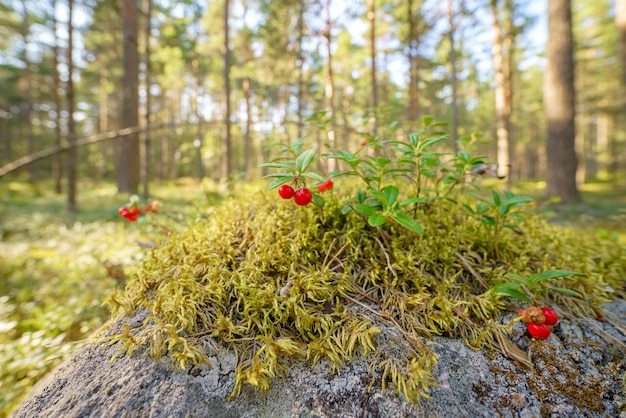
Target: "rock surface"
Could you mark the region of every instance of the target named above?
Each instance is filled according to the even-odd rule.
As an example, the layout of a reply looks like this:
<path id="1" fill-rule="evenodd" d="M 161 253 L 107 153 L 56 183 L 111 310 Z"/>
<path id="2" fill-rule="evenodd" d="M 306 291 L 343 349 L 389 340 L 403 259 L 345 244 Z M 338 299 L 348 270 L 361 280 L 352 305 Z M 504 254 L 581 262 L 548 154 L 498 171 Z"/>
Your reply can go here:
<path id="1" fill-rule="evenodd" d="M 165 357 L 162 361 L 152 360 L 144 349 L 130 357 L 120 356 L 111 365 L 110 360 L 119 348 L 115 345 L 95 344 L 85 347 L 38 385 L 14 413 L 15 417 L 345 417 L 538 417 L 542 416 L 589 417 L 626 416 L 624 348 L 625 344 L 626 302 L 619 300 L 606 306 L 615 316 L 606 322 L 582 319 L 562 320 L 553 330 L 553 334 L 545 341 L 530 340 L 524 333 L 524 324 L 516 323 L 511 340 L 530 354 L 534 367 L 529 369 L 495 352 L 471 350 L 460 340 L 435 338 L 432 348 L 439 356 L 433 375 L 441 386 L 430 391 L 431 398 L 412 403 L 388 388 L 381 393 L 381 377 L 369 375 L 369 359 L 358 359 L 344 366 L 338 374 L 333 374 L 328 363 L 320 362 L 314 367 L 304 361 L 289 364 L 289 376 L 275 379 L 269 392 L 261 392 L 247 386 L 234 401 L 225 400 L 232 391 L 236 357 L 225 351 L 211 357 L 212 368 L 205 366 L 176 370 Z M 142 320 L 137 314 L 123 320 L 132 323 Z M 396 330 L 383 328 L 383 334 Z M 120 322 L 112 328 L 121 330 Z"/>

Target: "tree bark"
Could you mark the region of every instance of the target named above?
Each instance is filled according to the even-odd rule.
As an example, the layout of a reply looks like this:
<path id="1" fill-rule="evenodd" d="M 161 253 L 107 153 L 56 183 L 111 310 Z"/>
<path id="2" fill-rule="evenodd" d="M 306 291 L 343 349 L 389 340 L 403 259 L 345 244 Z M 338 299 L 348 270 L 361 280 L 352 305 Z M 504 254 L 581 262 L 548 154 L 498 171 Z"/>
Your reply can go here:
<path id="1" fill-rule="evenodd" d="M 458 127 L 459 123 L 458 116 L 458 93 L 457 70 L 456 48 L 455 41 L 455 35 L 456 27 L 454 21 L 453 5 L 452 0 L 448 0 L 449 37 L 450 47 L 450 68 L 452 96 L 451 111 L 451 141 L 453 146 L 454 154 L 456 155 L 458 148 Z"/>
<path id="2" fill-rule="evenodd" d="M 144 43 L 145 41 L 144 60 L 145 100 L 145 113 L 144 117 L 145 129 L 142 134 L 142 147 L 141 152 L 142 158 L 140 175 L 142 186 L 142 195 L 144 200 L 148 200 L 149 194 L 150 170 L 150 146 L 151 140 L 150 135 L 151 113 L 151 94 L 150 90 L 151 84 L 151 51 L 150 46 L 151 36 L 152 0 L 143 0 L 144 4 Z"/>
<path id="3" fill-rule="evenodd" d="M 137 4 L 135 0 L 123 0 L 122 7 L 122 15 L 124 62 L 122 111 L 120 119 L 120 128 L 134 127 L 138 125 L 138 41 L 137 37 L 138 33 Z M 140 142 L 137 134 L 132 134 L 120 140 L 119 147 L 117 174 L 117 186 L 119 192 L 137 193 L 140 180 Z"/>
<path id="4" fill-rule="evenodd" d="M 302 138 L 304 134 L 304 118 L 303 114 L 304 110 L 304 91 L 305 87 L 304 78 L 304 53 L 303 49 L 304 35 L 304 20 L 305 4 L 304 0 L 298 0 L 299 7 L 298 14 L 299 12 L 298 21 L 298 60 L 299 64 L 298 73 L 297 107 L 298 138 Z"/>
<path id="5" fill-rule="evenodd" d="M 230 31 L 229 18 L 230 0 L 225 0 L 223 13 L 224 35 L 223 53 L 224 65 L 224 88 L 225 108 L 224 123 L 225 131 L 222 182 L 227 183 L 232 171 L 232 150 L 231 127 L 231 102 L 230 69 L 231 63 L 230 52 L 229 29 Z"/>
<path id="6" fill-rule="evenodd" d="M 410 121 L 414 122 L 418 120 L 420 116 L 419 83 L 419 56 L 418 52 L 419 36 L 416 19 L 419 14 L 413 10 L 414 8 L 414 0 L 407 0 L 407 17 L 409 29 L 408 34 L 408 50 L 409 72 L 409 117 Z"/>
<path id="7" fill-rule="evenodd" d="M 615 22 L 621 36 L 621 48 L 622 70 L 622 98 L 623 100 L 621 104 L 622 110 L 621 114 L 622 122 L 622 129 L 626 132 L 626 0 L 615 0 Z M 626 182 L 624 182 L 624 187 L 626 187 Z M 626 169 L 625 165 L 622 169 Z"/>
<path id="8" fill-rule="evenodd" d="M 507 115 L 506 108 L 505 78 L 503 66 L 504 56 L 503 58 L 502 38 L 500 21 L 499 17 L 497 0 L 491 0 L 491 6 L 493 18 L 493 24 L 492 29 L 493 35 L 492 54 L 494 66 L 495 88 L 496 125 L 497 147 L 497 176 L 504 179 L 508 174 L 510 162 L 509 161 L 509 150 L 508 123 L 509 115 Z"/>
<path id="9" fill-rule="evenodd" d="M 58 45 L 59 41 L 57 33 L 58 22 L 56 16 L 57 0 L 52 0 L 52 17 L 54 44 L 53 45 L 53 66 L 52 70 L 53 84 L 53 97 L 55 112 L 53 120 L 54 124 L 54 142 L 56 146 L 61 146 L 61 98 L 59 92 L 61 84 L 60 81 L 60 75 L 58 70 L 59 60 L 59 49 Z M 58 195 L 62 193 L 63 163 L 62 154 L 58 154 L 53 161 L 52 168 L 55 186 L 55 191 Z"/>
<path id="10" fill-rule="evenodd" d="M 369 40 L 370 42 L 370 87 L 371 91 L 370 96 L 370 111 L 369 120 L 370 134 L 375 137 L 377 130 L 378 95 L 378 92 L 376 58 L 377 54 L 376 43 L 376 17 L 375 0 L 368 0 L 368 9 L 367 16 L 370 26 Z"/>
<path id="11" fill-rule="evenodd" d="M 332 56 L 332 39 L 331 0 L 326 0 L 325 6 L 326 20 L 326 26 L 324 36 L 326 43 L 328 57 L 327 58 L 327 73 L 325 89 L 325 94 L 329 110 L 327 116 L 330 120 L 327 134 L 329 146 L 332 148 L 336 147 L 335 133 L 336 125 L 334 121 L 335 113 L 334 84 L 333 79 Z M 329 172 L 336 170 L 337 164 L 337 159 L 327 159 L 327 168 Z"/>
<path id="12" fill-rule="evenodd" d="M 75 108 L 74 101 L 74 94 L 73 71 L 74 67 L 73 60 L 73 0 L 68 0 L 68 19 L 67 28 L 68 34 L 67 57 L 66 56 L 68 74 L 67 74 L 66 97 L 67 102 L 68 118 L 67 124 L 68 140 L 70 147 L 76 142 L 75 133 L 74 112 Z M 77 209 L 76 196 L 77 171 L 76 166 L 76 148 L 72 147 L 68 152 L 66 161 L 67 165 L 67 186 L 68 190 L 67 199 L 67 211 L 70 213 L 75 213 Z"/>
<path id="13" fill-rule="evenodd" d="M 23 17 L 21 33 L 23 44 L 23 58 L 24 68 L 22 74 L 24 82 L 22 93 L 21 116 L 21 121 L 23 125 L 23 134 L 26 140 L 27 150 L 29 154 L 35 152 L 35 142 L 33 133 L 32 116 L 32 83 L 32 66 L 30 60 L 28 51 L 30 27 L 30 20 L 25 0 L 22 0 Z M 31 166 L 29 173 L 30 180 L 34 180 L 37 176 L 35 169 Z"/>
<path id="14" fill-rule="evenodd" d="M 551 197 L 560 197 L 562 202 L 567 203 L 579 201 L 580 197 L 576 182 L 577 158 L 575 151 L 575 105 L 574 72 L 571 0 L 548 0 L 548 31 L 549 35 L 546 47 L 547 65 L 545 76 L 544 98 L 548 124 L 547 153 L 547 194 Z"/>
<path id="15" fill-rule="evenodd" d="M 251 88 L 251 82 L 250 77 L 245 77 L 243 80 L 243 86 L 246 114 L 246 122 L 244 132 L 243 157 L 243 168 L 245 180 L 250 180 L 251 176 L 250 175 L 251 141 L 252 119 L 251 94 L 250 92 Z"/>

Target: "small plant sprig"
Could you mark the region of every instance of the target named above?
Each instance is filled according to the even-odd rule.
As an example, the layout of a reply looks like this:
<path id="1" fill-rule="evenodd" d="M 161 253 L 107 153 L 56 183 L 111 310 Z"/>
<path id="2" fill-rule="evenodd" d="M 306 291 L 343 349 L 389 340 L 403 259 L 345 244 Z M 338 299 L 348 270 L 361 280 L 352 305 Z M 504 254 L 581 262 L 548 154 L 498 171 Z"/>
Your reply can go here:
<path id="1" fill-rule="evenodd" d="M 521 301 L 536 304 L 535 300 L 537 295 L 547 291 L 556 291 L 573 297 L 582 298 L 580 293 L 571 289 L 557 286 L 544 286 L 542 282 L 559 278 L 569 280 L 575 280 L 572 276 L 584 277 L 586 274 L 562 270 L 547 270 L 532 275 L 527 278 L 514 274 L 508 276 L 510 281 L 497 284 L 491 287 L 492 291 L 512 297 Z"/>
<path id="2" fill-rule="evenodd" d="M 501 236 L 501 232 L 503 228 L 518 230 L 518 226 L 515 222 L 520 222 L 524 220 L 522 210 L 526 204 L 532 202 L 534 199 L 528 196 L 516 195 L 513 192 L 506 190 L 501 194 L 494 190 L 491 190 L 491 199 L 485 198 L 474 194 L 473 196 L 479 201 L 474 208 L 467 204 L 462 205 L 469 213 L 480 216 L 480 222 L 491 231 L 491 240 L 496 258 L 499 258 L 499 243 Z"/>
<path id="3" fill-rule="evenodd" d="M 333 183 L 331 179 L 327 179 L 316 172 L 309 169 L 317 153 L 317 147 L 303 151 L 301 151 L 303 142 L 299 140 L 290 146 L 283 146 L 281 152 L 290 156 L 278 158 L 268 163 L 261 164 L 262 167 L 278 169 L 280 172 L 267 175 L 263 178 L 274 178 L 269 187 L 270 190 L 278 188 L 278 192 L 281 198 L 285 199 L 289 199 L 293 198 L 295 203 L 300 206 L 305 206 L 312 202 L 318 207 L 323 208 L 325 203 L 319 193 L 329 190 L 333 188 Z M 307 185 L 307 179 L 311 179 L 317 182 L 318 193 L 312 192 Z"/>
<path id="4" fill-rule="evenodd" d="M 513 274 L 509 276 L 510 281 L 502 283 L 492 286 L 490 290 L 497 293 L 512 297 L 524 302 L 532 303 L 532 306 L 519 311 L 517 320 L 521 320 L 527 324 L 527 331 L 533 337 L 540 339 L 547 339 L 551 333 L 551 327 L 557 324 L 559 318 L 555 311 L 550 307 L 537 307 L 536 295 L 549 290 L 559 292 L 573 297 L 582 298 L 580 293 L 568 288 L 553 286 L 546 286 L 540 285 L 540 283 L 557 278 L 569 280 L 575 280 L 570 276 L 586 276 L 580 273 L 562 270 L 548 270 L 543 272 L 531 275 L 527 278 Z"/>

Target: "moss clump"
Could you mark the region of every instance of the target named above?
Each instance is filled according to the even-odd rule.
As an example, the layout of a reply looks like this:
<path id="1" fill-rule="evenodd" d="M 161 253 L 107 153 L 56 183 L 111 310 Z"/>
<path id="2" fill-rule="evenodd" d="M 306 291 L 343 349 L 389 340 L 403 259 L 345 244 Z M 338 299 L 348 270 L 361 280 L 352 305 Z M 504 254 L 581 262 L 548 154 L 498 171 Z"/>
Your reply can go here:
<path id="1" fill-rule="evenodd" d="M 505 280 L 508 273 L 527 275 L 555 267 L 587 274 L 572 281 L 552 283 L 583 293 L 584 301 L 546 291 L 542 296 L 572 314 L 590 314 L 613 296 L 610 290 L 619 288 L 626 273 L 624 248 L 588 236 L 583 240 L 576 232 L 549 225 L 536 216 L 520 224 L 517 231 L 503 230 L 496 249 L 481 221 L 452 201 L 442 200 L 417 208 L 416 217 L 424 226 L 425 234 L 417 235 L 394 225 L 374 229 L 355 213 L 343 214 L 337 200 L 328 198 L 325 209 L 295 207 L 291 202 L 269 201 L 261 195 L 252 199 L 227 201 L 207 220 L 199 221 L 182 234 L 171 237 L 166 245 L 153 251 L 130 280 L 124 293 L 111 296 L 110 304 L 127 312 L 144 309 L 151 313 L 141 326 L 111 339 L 122 342 L 122 350 L 132 351 L 138 345 L 149 345 L 154 358 L 169 353 L 183 369 L 189 363 L 208 362 L 206 350 L 218 343 L 236 351 L 238 358 L 233 396 L 237 395 L 246 383 L 267 390 L 273 377 L 287 374 L 286 358 L 302 357 L 314 362 L 326 357 L 337 368 L 357 355 L 370 356 L 372 372 L 381 372 L 383 387 L 390 382 L 396 391 L 416 401 L 436 383 L 430 372 L 437 359 L 425 341 L 436 334 L 460 338 L 476 349 L 492 345 L 495 336 L 508 330 L 496 320 L 505 308 L 505 302 L 490 287 Z M 391 343 L 379 335 L 381 327 L 395 327 L 398 340 Z M 397 354 L 393 346 L 406 346 L 411 356 Z"/>

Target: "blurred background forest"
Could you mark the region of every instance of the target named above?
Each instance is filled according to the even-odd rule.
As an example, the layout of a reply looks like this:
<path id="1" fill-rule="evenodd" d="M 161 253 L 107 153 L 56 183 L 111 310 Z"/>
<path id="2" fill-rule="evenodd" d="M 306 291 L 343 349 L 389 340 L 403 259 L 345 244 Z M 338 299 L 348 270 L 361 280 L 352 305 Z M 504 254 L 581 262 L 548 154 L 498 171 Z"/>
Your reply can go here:
<path id="1" fill-rule="evenodd" d="M 544 208 L 546 215 L 584 225 L 617 241 L 623 241 L 626 182 L 626 0 L 411 0 L 183 0 L 0 0 L 0 380 L 0 416 L 8 414 L 32 384 L 67 356 L 74 345 L 107 320 L 106 309 L 100 306 L 115 285 L 122 286 L 129 265 L 141 259 L 145 251 L 133 243 L 139 239 L 161 241 L 164 231 L 175 230 L 206 212 L 195 208 L 215 204 L 227 193 L 246 194 L 264 173 L 259 164 L 277 156 L 276 142 L 291 143 L 302 137 L 309 144 L 355 150 L 365 140 L 413 130 L 427 114 L 444 123 L 450 136 L 443 151 L 456 152 L 458 138 L 475 135 L 479 152 L 496 162 L 509 187 L 576 206 Z M 124 224 L 116 212 L 132 192 L 164 201 L 165 224 Z M 566 114 L 566 126 L 550 125 Z"/>

